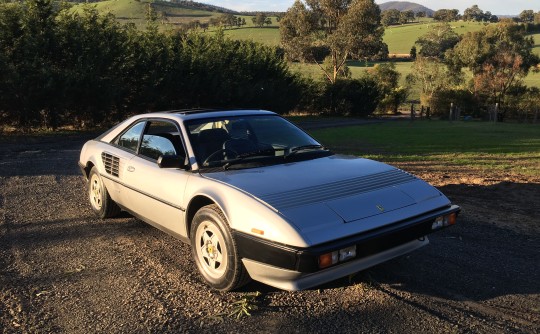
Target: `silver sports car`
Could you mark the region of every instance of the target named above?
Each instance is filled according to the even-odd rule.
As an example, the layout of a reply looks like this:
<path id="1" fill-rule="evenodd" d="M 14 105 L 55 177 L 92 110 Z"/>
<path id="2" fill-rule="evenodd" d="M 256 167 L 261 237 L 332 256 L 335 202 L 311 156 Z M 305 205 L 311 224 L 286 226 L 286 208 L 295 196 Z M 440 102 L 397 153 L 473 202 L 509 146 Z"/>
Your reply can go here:
<path id="1" fill-rule="evenodd" d="M 334 154 L 303 131 L 275 113 L 256 110 L 211 111 L 207 110 L 180 110 L 138 115 L 126 120 L 95 139 L 87 142 L 81 150 L 79 165 L 88 183 L 88 197 L 93 211 L 102 218 L 112 217 L 123 210 L 191 245 L 194 260 L 204 281 L 213 288 L 225 291 L 236 289 L 252 279 L 281 289 L 294 290 L 309 288 L 351 274 L 412 251 L 428 243 L 427 234 L 454 224 L 460 208 L 453 204 L 438 190 L 414 176 L 394 167 L 368 159 Z"/>

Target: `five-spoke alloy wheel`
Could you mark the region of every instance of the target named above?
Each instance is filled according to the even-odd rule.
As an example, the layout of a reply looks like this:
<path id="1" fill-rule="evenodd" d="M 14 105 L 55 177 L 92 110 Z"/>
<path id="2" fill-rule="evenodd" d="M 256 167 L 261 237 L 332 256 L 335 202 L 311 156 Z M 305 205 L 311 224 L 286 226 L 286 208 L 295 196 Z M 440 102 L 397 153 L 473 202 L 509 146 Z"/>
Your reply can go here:
<path id="1" fill-rule="evenodd" d="M 235 242 L 225 218 L 222 212 L 215 204 L 202 207 L 194 216 L 190 234 L 192 250 L 195 262 L 200 273 L 206 282 L 215 289 L 223 291 L 230 291 L 245 285 L 250 279 L 244 267 L 238 254 Z"/>
<path id="2" fill-rule="evenodd" d="M 91 206 L 92 210 L 101 218 L 105 218 L 112 217 L 116 215 L 120 212 L 120 209 L 116 203 L 111 199 L 109 194 L 103 183 L 99 174 L 96 167 L 92 167 L 88 177 L 88 191 L 89 199 Z"/>

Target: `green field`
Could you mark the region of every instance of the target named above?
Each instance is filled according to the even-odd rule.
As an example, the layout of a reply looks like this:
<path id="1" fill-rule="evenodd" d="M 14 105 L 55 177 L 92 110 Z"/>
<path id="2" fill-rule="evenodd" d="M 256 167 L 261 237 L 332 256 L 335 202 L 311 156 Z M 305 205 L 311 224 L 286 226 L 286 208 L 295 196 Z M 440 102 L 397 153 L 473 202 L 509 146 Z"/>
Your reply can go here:
<path id="1" fill-rule="evenodd" d="M 224 31 L 225 35 L 226 36 L 232 39 L 241 40 L 253 40 L 253 41 L 272 46 L 280 46 L 280 39 L 279 30 L 277 26 L 271 26 L 262 28 L 254 27 L 251 23 L 251 27 L 247 27 L 235 29 L 228 29 Z"/>
<path id="2" fill-rule="evenodd" d="M 406 25 L 392 26 L 385 29 L 384 41 L 388 44 L 390 54 L 409 54 L 412 47 L 417 39 L 426 33 L 432 25 L 437 24 L 431 20 L 427 20 L 420 23 L 408 24 Z M 477 31 L 484 27 L 484 23 L 472 22 L 451 22 L 450 24 L 456 33 L 461 34 L 472 31 Z"/>
<path id="3" fill-rule="evenodd" d="M 210 18 L 220 16 L 220 13 L 201 10 L 183 7 L 182 5 L 162 1 L 136 0 L 108 0 L 89 4 L 102 13 L 113 13 L 119 21 L 123 23 L 133 23 L 139 27 L 146 25 L 146 15 L 147 5 L 151 3 L 155 11 L 164 18 L 164 22 L 173 26 L 180 23 L 188 23 L 197 20 L 201 22 L 208 22 Z M 83 3 L 73 6 L 73 11 L 81 11 L 86 4 Z"/>
<path id="4" fill-rule="evenodd" d="M 510 172 L 528 175 L 540 176 L 540 138 L 538 125 L 476 122 L 418 121 L 414 122 L 404 121 L 396 121 L 342 128 L 334 128 L 310 131 L 313 136 L 336 152 L 350 154 L 392 162 L 428 161 L 434 164 L 438 164 L 446 168 L 471 168 Z"/>
<path id="5" fill-rule="evenodd" d="M 540 32 L 539 34 L 535 34 L 531 35 L 534 39 L 535 43 L 535 48 L 534 46 L 533 50 L 536 54 L 540 56 Z"/>

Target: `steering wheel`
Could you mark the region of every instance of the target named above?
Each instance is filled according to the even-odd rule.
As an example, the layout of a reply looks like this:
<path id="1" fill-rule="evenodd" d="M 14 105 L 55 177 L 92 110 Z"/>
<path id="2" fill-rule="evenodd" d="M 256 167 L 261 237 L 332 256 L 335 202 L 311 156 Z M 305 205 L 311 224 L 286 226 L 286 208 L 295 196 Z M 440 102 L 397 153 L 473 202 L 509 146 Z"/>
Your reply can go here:
<path id="1" fill-rule="evenodd" d="M 218 159 L 214 159 L 220 154 L 227 153 L 231 153 L 235 156 L 233 157 L 238 157 L 238 153 L 232 149 L 224 148 L 225 149 L 220 149 L 212 153 L 204 160 L 203 165 L 204 166 L 208 166 L 209 162 L 217 160 Z"/>

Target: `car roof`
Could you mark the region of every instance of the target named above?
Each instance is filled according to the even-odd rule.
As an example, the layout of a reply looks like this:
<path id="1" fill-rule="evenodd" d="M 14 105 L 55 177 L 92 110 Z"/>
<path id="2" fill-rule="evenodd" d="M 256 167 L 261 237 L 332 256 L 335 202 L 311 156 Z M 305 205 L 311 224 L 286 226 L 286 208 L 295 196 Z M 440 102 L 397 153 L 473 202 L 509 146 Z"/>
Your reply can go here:
<path id="1" fill-rule="evenodd" d="M 276 113 L 268 111 L 262 110 L 238 109 L 231 110 L 219 109 L 215 110 L 205 109 L 189 109 L 185 110 L 175 110 L 155 112 L 136 115 L 118 124 L 106 132 L 97 137 L 96 140 L 102 140 L 108 142 L 115 138 L 120 133 L 125 130 L 125 128 L 134 122 L 142 119 L 161 118 L 176 119 L 183 123 L 184 121 L 200 119 L 207 119 L 225 117 L 243 116 L 262 115 L 277 115 Z"/>
<path id="2" fill-rule="evenodd" d="M 156 117 L 168 115 L 169 117 L 172 115 L 181 119 L 184 121 L 188 120 L 197 119 L 215 118 L 222 117 L 240 116 L 255 115 L 277 115 L 273 112 L 264 110 L 246 109 L 232 109 L 228 110 L 224 109 L 183 109 L 179 110 L 175 110 L 165 111 L 156 112 L 138 116 Z"/>

